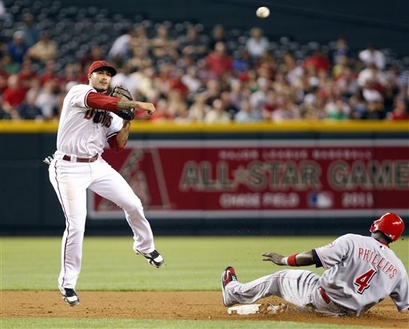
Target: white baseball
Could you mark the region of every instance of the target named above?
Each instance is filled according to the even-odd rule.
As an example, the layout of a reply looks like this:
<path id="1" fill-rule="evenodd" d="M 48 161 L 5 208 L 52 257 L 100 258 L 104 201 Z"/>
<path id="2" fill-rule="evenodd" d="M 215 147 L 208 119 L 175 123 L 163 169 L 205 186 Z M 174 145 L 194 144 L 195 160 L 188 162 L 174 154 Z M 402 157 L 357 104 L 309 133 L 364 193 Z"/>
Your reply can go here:
<path id="1" fill-rule="evenodd" d="M 270 11 L 268 7 L 262 6 L 263 7 L 259 7 L 256 11 L 256 13 L 257 17 L 262 18 L 266 18 L 270 15 Z"/>

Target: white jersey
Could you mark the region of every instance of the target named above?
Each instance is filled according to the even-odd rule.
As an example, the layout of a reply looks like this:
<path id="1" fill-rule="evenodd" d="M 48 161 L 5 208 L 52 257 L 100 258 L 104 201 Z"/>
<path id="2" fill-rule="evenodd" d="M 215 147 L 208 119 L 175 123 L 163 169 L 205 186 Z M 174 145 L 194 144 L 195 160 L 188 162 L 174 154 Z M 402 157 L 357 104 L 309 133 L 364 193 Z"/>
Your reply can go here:
<path id="1" fill-rule="evenodd" d="M 122 118 L 111 112 L 103 110 L 90 108 L 86 102 L 87 95 L 91 92 L 97 92 L 91 85 L 79 84 L 71 88 L 65 97 L 60 118 L 57 139 L 57 152 L 68 155 L 73 155 L 79 157 L 91 157 L 97 154 L 102 154 L 104 148 L 107 144 L 107 139 L 118 132 L 122 129 L 123 122 Z"/>
<path id="2" fill-rule="evenodd" d="M 61 265 L 58 283 L 63 299 L 72 306 L 79 304 L 79 299 L 75 292 L 75 288 L 81 270 L 83 242 L 87 216 L 87 196 L 89 191 L 98 195 L 116 205 L 124 211 L 125 217 L 133 233 L 133 248 L 135 252 L 145 257 L 151 265 L 158 267 L 163 264 L 163 259 L 155 248 L 152 230 L 148 221 L 145 216 L 142 202 L 122 175 L 106 162 L 101 155 L 108 144 L 118 151 L 127 140 L 128 124 L 124 126 L 124 120 L 114 113 L 106 110 L 92 108 L 88 103 L 87 99 L 93 98 L 92 104 L 106 104 L 106 108 L 113 108 L 117 101 L 111 97 L 107 97 L 97 93 L 96 89 L 89 85 L 81 84 L 72 87 L 64 98 L 57 136 L 57 150 L 49 164 L 49 179 L 53 186 L 62 208 L 66 225 L 61 244 Z M 98 69 L 103 68 L 95 77 L 90 78 L 90 83 L 102 84 L 104 80 L 110 82 L 116 70 L 105 61 L 95 61 L 90 65 L 89 74 Z M 125 138 L 118 146 L 117 135 L 120 131 L 125 132 Z M 114 143 L 109 143 L 111 136 Z"/>
<path id="3" fill-rule="evenodd" d="M 354 234 L 346 234 L 338 238 L 329 245 L 315 249 L 322 264 L 326 270 L 319 280 L 319 284 L 333 301 L 342 306 L 356 311 L 358 316 L 388 296 L 392 298 L 400 312 L 409 308 L 409 286 L 408 275 L 402 262 L 389 247 L 372 238 Z"/>

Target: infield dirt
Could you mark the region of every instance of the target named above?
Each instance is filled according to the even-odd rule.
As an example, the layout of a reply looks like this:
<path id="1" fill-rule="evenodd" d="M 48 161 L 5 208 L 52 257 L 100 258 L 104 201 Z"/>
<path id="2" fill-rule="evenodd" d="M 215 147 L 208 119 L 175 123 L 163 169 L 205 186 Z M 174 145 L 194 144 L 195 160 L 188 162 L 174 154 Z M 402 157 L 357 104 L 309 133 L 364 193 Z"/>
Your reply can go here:
<path id="1" fill-rule="evenodd" d="M 357 318 L 343 317 L 329 317 L 304 311 L 302 312 L 290 307 L 286 313 L 278 314 L 229 315 L 221 300 L 221 292 L 208 292 L 188 291 L 166 292 L 108 292 L 80 291 L 81 304 L 75 307 L 71 307 L 64 303 L 57 291 L 1 291 L 0 295 L 1 305 L 1 317 L 6 318 L 16 317 L 55 318 L 88 318 L 92 319 L 101 318 L 136 319 L 219 320 L 230 320 L 257 321 L 262 320 L 299 322 L 306 323 L 335 324 L 357 326 L 369 326 L 383 328 L 408 328 L 409 320 L 409 312 L 399 313 L 390 299 L 384 301 L 374 307 L 361 317 Z M 278 304 L 283 300 L 269 297 L 261 301 Z"/>

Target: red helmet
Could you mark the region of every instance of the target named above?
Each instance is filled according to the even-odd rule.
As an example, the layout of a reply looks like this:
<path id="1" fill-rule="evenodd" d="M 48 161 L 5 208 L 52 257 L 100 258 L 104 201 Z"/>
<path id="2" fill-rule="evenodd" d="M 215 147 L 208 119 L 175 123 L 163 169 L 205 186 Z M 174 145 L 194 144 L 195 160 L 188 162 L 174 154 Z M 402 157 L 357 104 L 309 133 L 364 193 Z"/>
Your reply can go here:
<path id="1" fill-rule="evenodd" d="M 393 213 L 386 213 L 378 219 L 373 222 L 370 228 L 370 232 L 379 231 L 383 233 L 394 242 L 400 237 L 404 230 L 405 226 L 403 220 L 397 215 Z"/>

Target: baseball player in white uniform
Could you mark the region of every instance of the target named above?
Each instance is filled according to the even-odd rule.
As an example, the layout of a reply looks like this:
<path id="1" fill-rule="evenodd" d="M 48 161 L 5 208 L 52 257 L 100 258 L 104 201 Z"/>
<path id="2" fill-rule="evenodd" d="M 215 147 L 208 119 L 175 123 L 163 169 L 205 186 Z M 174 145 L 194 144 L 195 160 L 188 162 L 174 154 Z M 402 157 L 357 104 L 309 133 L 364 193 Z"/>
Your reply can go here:
<path id="1" fill-rule="evenodd" d="M 78 304 L 80 300 L 75 290 L 81 267 L 83 242 L 86 218 L 86 193 L 88 189 L 113 202 L 124 210 L 126 219 L 134 234 L 133 250 L 138 254 L 143 255 L 152 266 L 159 267 L 164 263 L 163 257 L 156 251 L 152 231 L 149 223 L 145 216 L 141 201 L 123 177 L 106 162 L 101 156 L 105 147 L 109 147 L 115 151 L 120 151 L 128 141 L 130 122 L 133 118 L 133 109 L 140 109 L 152 114 L 155 110 L 154 104 L 141 102 L 105 95 L 116 72 L 115 68 L 105 61 L 96 61 L 91 64 L 88 73 L 89 85 L 81 84 L 73 86 L 64 98 L 57 136 L 57 149 L 49 164 L 49 177 L 61 204 L 66 223 L 66 227 L 62 238 L 61 261 L 61 269 L 58 280 L 58 284 L 63 298 L 69 305 L 73 306 Z"/>
<path id="2" fill-rule="evenodd" d="M 404 231 L 404 222 L 398 215 L 391 213 L 386 213 L 370 226 L 371 237 L 354 234 L 344 234 L 328 245 L 285 257 L 276 253 L 264 253 L 264 261 L 270 261 L 278 265 L 291 266 L 305 266 L 315 264 L 317 268 L 322 266 L 325 270 L 322 276 L 308 270 L 292 269 L 282 270 L 247 283 L 243 284 L 238 281 L 233 267 L 227 267 L 222 274 L 222 292 L 224 305 L 229 307 L 235 304 L 251 304 L 262 298 L 274 295 L 282 298 L 288 302 L 304 309 L 311 309 L 323 314 L 337 316 L 345 315 L 359 316 L 388 296 L 394 301 L 398 311 L 404 311 L 409 309 L 409 284 L 408 275 L 402 262 L 389 247 L 390 243 L 396 241 Z"/>

